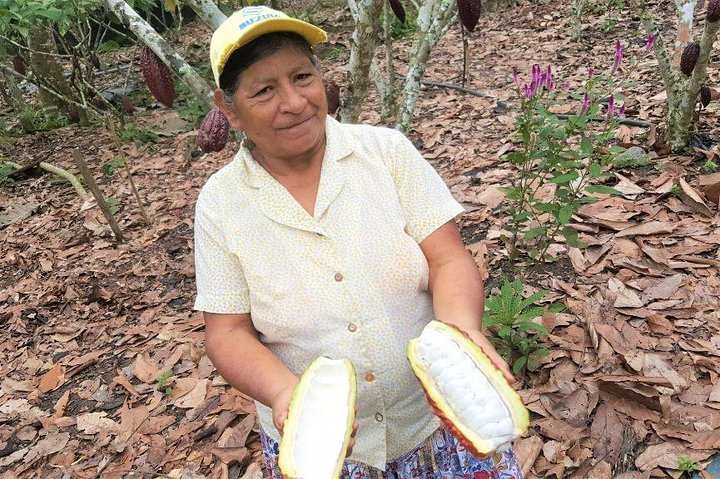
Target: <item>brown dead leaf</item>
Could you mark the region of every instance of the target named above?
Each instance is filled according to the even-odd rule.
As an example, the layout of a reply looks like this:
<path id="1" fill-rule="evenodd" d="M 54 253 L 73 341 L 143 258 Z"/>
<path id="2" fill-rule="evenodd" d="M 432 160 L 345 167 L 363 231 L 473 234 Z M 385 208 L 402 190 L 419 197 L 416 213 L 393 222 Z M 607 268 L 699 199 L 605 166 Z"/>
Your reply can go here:
<path id="1" fill-rule="evenodd" d="M 240 479 L 262 479 L 263 475 L 262 470 L 260 466 L 257 462 L 252 462 L 248 467 L 244 474 Z"/>
<path id="2" fill-rule="evenodd" d="M 587 437 L 587 432 L 585 428 L 575 427 L 563 421 L 552 418 L 544 418 L 534 422 L 544 436 L 560 441 L 567 441 L 576 440 L 583 437 Z"/>
<path id="3" fill-rule="evenodd" d="M 673 369 L 668 362 L 662 359 L 661 356 L 655 353 L 647 353 L 644 357 L 643 373 L 649 377 L 656 377 L 660 376 L 666 378 L 671 384 L 676 394 L 689 387 L 688 382 Z"/>
<path id="4" fill-rule="evenodd" d="M 178 384 L 183 384 L 185 390 L 176 395 L 176 389 L 173 389 L 172 397 L 174 405 L 181 408 L 194 408 L 202 404 L 205 400 L 209 383 L 209 379 L 184 378 L 178 379 Z M 191 390 L 187 391 L 186 389 L 186 384 L 180 382 L 184 379 L 188 383 L 193 383 Z"/>
<path id="5" fill-rule="evenodd" d="M 483 204 L 493 209 L 497 208 L 504 200 L 506 195 L 492 184 L 483 190 L 477 197 L 476 200 L 481 204 Z"/>
<path id="6" fill-rule="evenodd" d="M 690 186 L 684 179 L 680 178 L 678 181 L 682 191 L 680 197 L 683 202 L 697 212 L 708 217 L 712 217 L 714 214 L 705 202 L 700 193 Z"/>
<path id="7" fill-rule="evenodd" d="M 703 175 L 699 177 L 699 184 L 700 188 L 709 201 L 715 203 L 716 205 L 720 205 L 720 173 L 715 173 L 707 175 Z"/>
<path id="8" fill-rule="evenodd" d="M 528 474 L 542 449 L 543 441 L 539 436 L 531 436 L 529 437 L 520 439 L 515 442 L 513 446 L 514 453 L 525 477 Z"/>
<path id="9" fill-rule="evenodd" d="M 706 459 L 712 455 L 716 451 L 704 451 L 691 449 L 681 442 L 677 441 L 668 441 L 666 442 L 649 446 L 646 450 L 637 457 L 635 461 L 636 466 L 642 471 L 647 471 L 657 467 L 661 467 L 673 469 L 677 468 L 677 457 L 682 455 L 694 461 L 701 461 Z"/>
<path id="10" fill-rule="evenodd" d="M 615 278 L 610 278 L 608 281 L 608 289 L 617 296 L 614 303 L 615 308 L 634 308 L 643 306 L 643 302 L 635 292 L 631 289 L 626 287 L 626 285 L 621 281 Z"/>
<path id="11" fill-rule="evenodd" d="M 58 364 L 56 364 L 40 378 L 40 382 L 38 386 L 38 390 L 43 394 L 53 390 L 63 383 L 64 379 L 64 375 L 62 367 Z"/>
<path id="12" fill-rule="evenodd" d="M 70 439 L 70 434 L 66 432 L 57 432 L 59 433 L 50 434 L 46 437 L 42 439 L 34 446 L 30 450 L 23 460 L 27 463 L 31 463 L 36 460 L 58 452 L 64 449 Z"/>
<path id="13" fill-rule="evenodd" d="M 150 361 L 148 353 L 137 354 L 133 369 L 133 373 L 137 378 L 146 383 L 153 383 L 156 381 L 160 371 L 158 366 Z"/>
<path id="14" fill-rule="evenodd" d="M 606 458 L 612 462 L 616 460 L 620 453 L 625 427 L 620 420 L 619 416 L 611 407 L 606 404 L 601 404 L 596 410 L 590 430 L 591 437 L 597 440 L 593 449 L 594 457 L 599 457 Z"/>
<path id="15" fill-rule="evenodd" d="M 116 422 L 107 417 L 107 413 L 103 412 L 90 412 L 77 416 L 76 421 L 77 429 L 87 434 L 96 434 L 105 429 L 115 431 L 118 426 Z"/>

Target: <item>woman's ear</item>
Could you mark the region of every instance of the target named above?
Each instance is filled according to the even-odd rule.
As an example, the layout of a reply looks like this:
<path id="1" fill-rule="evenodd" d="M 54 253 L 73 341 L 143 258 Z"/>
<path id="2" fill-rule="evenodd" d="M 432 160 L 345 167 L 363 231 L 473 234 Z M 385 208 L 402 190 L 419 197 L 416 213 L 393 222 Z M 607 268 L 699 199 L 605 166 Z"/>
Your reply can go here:
<path id="1" fill-rule="evenodd" d="M 224 114 L 228 121 L 231 126 L 235 129 L 242 130 L 242 124 L 235 111 L 234 105 L 229 105 L 225 102 L 223 92 L 219 89 L 215 89 L 214 94 L 214 102 L 217 108 Z"/>

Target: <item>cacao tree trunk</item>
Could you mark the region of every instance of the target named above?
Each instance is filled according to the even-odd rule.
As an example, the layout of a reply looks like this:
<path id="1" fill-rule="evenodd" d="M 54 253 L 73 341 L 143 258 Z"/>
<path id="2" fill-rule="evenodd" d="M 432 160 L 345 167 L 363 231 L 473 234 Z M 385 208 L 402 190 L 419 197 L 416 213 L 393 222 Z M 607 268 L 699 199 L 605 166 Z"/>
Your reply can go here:
<path id="1" fill-rule="evenodd" d="M 27 114 L 29 111 L 28 104 L 24 99 L 22 93 L 17 84 L 17 80 L 14 75 L 3 69 L 3 76 L 4 82 L 8 89 L 9 96 L 8 99 L 11 103 L 11 107 L 15 112 L 20 120 L 23 131 L 27 133 L 33 131 L 34 125 L 32 121 Z"/>
<path id="2" fill-rule="evenodd" d="M 572 36 L 575 41 L 579 41 L 582 36 L 582 15 L 586 5 L 587 0 L 573 0 L 572 11 L 573 9 L 573 21 Z"/>
<path id="3" fill-rule="evenodd" d="M 395 128 L 406 133 L 412 120 L 420 91 L 420 82 L 425 71 L 430 53 L 441 37 L 446 31 L 451 23 L 457 16 L 457 5 L 455 0 L 427 0 L 420 8 L 418 12 L 416 37 L 411 48 L 409 69 L 407 73 L 403 90 L 403 102 L 399 110 L 400 119 Z"/>
<path id="4" fill-rule="evenodd" d="M 216 29 L 222 24 L 227 17 L 211 0 L 186 0 L 186 3 L 194 10 L 204 23 L 214 31 Z"/>
<path id="5" fill-rule="evenodd" d="M 388 0 L 360 0 L 356 6 L 356 10 L 353 14 L 355 21 L 355 28 L 351 38 L 351 51 L 349 63 L 349 70 L 344 94 L 339 112 L 339 116 L 342 122 L 349 123 L 357 122 L 363 103 L 367 95 L 370 67 L 378 41 L 380 29 L 380 21 L 383 3 Z M 354 2 L 349 2 L 352 11 Z"/>
<path id="6" fill-rule="evenodd" d="M 30 70 L 37 80 L 38 88 L 38 99 L 43 107 L 52 107 L 63 108 L 67 105 L 61 99 L 45 90 L 42 85 L 45 84 L 49 85 L 55 90 L 68 98 L 72 97 L 71 89 L 56 56 L 52 55 L 58 53 L 57 46 L 50 30 L 39 27 L 32 29 L 28 37 L 28 46 L 32 51 L 30 57 Z"/>
<path id="7" fill-rule="evenodd" d="M 156 31 L 156 30 L 141 17 L 123 0 L 102 0 L 105 8 L 117 15 L 139 39 L 144 43 L 167 65 L 172 69 L 198 98 L 205 103 L 209 110 L 213 107 L 213 91 L 206 82 Z"/>

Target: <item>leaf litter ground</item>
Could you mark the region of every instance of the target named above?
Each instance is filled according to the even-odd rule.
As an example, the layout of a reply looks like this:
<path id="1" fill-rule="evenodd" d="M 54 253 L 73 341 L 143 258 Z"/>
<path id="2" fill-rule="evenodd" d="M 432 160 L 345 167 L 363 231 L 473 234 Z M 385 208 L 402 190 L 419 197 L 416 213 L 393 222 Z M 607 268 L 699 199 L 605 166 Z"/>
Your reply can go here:
<path id="1" fill-rule="evenodd" d="M 28 135 L 4 148 L 2 154 L 24 165 L 47 159 L 74 172 L 71 151 L 80 147 L 105 193 L 124 205 L 117 218 L 128 241 L 116 246 L 94 200 L 78 198 L 70 186 L 47 175 L 33 174 L 0 191 L 0 325 L 0 470 L 5 477 L 84 477 L 261 478 L 260 447 L 251 400 L 224 384 L 204 353 L 202 317 L 191 310 L 194 293 L 192 244 L 193 204 L 205 179 L 232 158 L 235 143 L 219 154 L 194 156 L 193 132 L 179 133 L 183 124 L 174 111 L 148 108 L 137 121 L 164 134 L 152 145 L 125 148 L 153 223 L 144 226 L 123 175 L 103 176 L 99 167 L 117 153 L 102 129 L 71 127 Z M 717 212 L 717 178 L 698 171 L 705 159 L 720 156 L 709 133 L 694 156 L 671 155 L 657 139 L 662 119 L 663 89 L 650 57 L 627 75 L 640 85 L 627 92 L 627 115 L 653 123 L 653 128 L 622 127 L 618 142 L 644 147 L 654 159 L 652 167 L 616 170 L 613 182 L 624 194 L 586 206 L 572 220 L 588 248 L 582 251 L 559 244 L 553 251 L 559 261 L 527 267 L 527 293 L 543 288 L 551 292 L 543 301 L 565 301 L 566 312 L 543 317 L 550 354 L 540 370 L 524 377 L 517 385 L 534 418 L 530 432 L 514 444 L 527 477 L 608 478 L 680 477 L 677 457 L 684 456 L 703 466 L 720 447 L 720 222 Z M 484 16 L 470 42 L 467 86 L 485 95 L 478 98 L 447 88 L 423 87 L 411 136 L 468 210 L 461 223 L 466 244 L 489 274 L 488 285 L 495 288 L 509 272 L 505 247 L 501 240 L 503 196 L 499 188 L 508 185 L 513 171 L 499 156 L 509 149 L 515 103 L 511 69 L 526 73 L 533 63 L 553 64 L 557 77 L 574 86 L 583 80 L 588 67 L 609 68 L 616 37 L 633 53 L 641 50 L 645 40 L 637 21 L 625 12 L 587 13 L 581 43 L 569 41 L 570 2 L 528 3 Z M 425 78 L 459 84 L 462 65 L 461 32 L 453 26 L 435 50 Z M 326 14 L 333 49 L 350 45 L 347 13 Z M 202 52 L 210 33 L 201 25 L 189 24 L 177 44 L 186 52 Z M 345 55 L 326 60 L 327 76 L 342 84 Z M 700 131 L 712 133 L 718 125 L 713 103 L 700 120 Z M 372 95 L 360 120 L 380 124 Z M 623 19 L 610 34 L 601 31 L 613 14 Z M 671 33 L 674 19 L 665 14 L 660 23 Z M 718 73 L 711 65 L 709 85 L 717 85 Z M 401 44 L 397 56 L 404 59 L 408 45 Z"/>

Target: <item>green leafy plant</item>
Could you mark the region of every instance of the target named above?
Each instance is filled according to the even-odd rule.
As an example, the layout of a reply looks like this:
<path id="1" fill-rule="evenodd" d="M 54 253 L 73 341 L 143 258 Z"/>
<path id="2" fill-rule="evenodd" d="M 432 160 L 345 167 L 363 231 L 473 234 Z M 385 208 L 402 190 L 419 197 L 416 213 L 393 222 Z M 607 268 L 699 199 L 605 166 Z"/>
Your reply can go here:
<path id="1" fill-rule="evenodd" d="M 163 372 L 157 377 L 156 384 L 156 389 L 162 392 L 167 396 L 171 395 L 173 390 L 170 386 L 170 380 L 172 376 L 172 371 L 168 370 Z"/>
<path id="2" fill-rule="evenodd" d="M 549 353 L 542 341 L 548 334 L 547 329 L 541 324 L 532 320 L 542 316 L 544 308 L 533 305 L 546 295 L 546 291 L 538 291 L 527 297 L 523 296 L 523 285 L 518 279 L 511 282 L 506 280 L 501 287 L 499 295 L 493 295 L 488 298 L 485 304 L 485 311 L 483 317 L 483 327 L 488 328 L 493 334 L 490 339 L 496 347 L 498 352 L 511 366 L 514 373 L 519 374 L 527 370 L 534 371 L 539 367 L 539 360 Z M 563 306 L 553 305 L 547 309 L 556 312 L 561 310 Z"/>
<path id="3" fill-rule="evenodd" d="M 124 141 L 132 141 L 140 145 L 155 141 L 158 136 L 156 133 L 150 130 L 139 127 L 132 123 L 127 123 L 118 133 L 121 140 Z"/>
<path id="4" fill-rule="evenodd" d="M 677 457 L 678 465 L 678 469 L 683 472 L 689 475 L 700 470 L 696 462 L 689 458 L 681 455 Z"/>
<path id="5" fill-rule="evenodd" d="M 104 163 L 101 168 L 102 171 L 105 176 L 112 176 L 117 170 L 125 165 L 125 160 L 120 156 L 113 156 L 112 158 Z"/>
<path id="6" fill-rule="evenodd" d="M 520 101 L 520 112 L 516 120 L 515 140 L 520 147 L 504 156 L 517 170 L 517 177 L 511 180 L 511 186 L 503 188 L 508 200 L 506 208 L 509 218 L 504 227 L 511 235 L 502 237 L 508 244 L 512 263 L 514 267 L 524 252 L 537 261 L 552 260 L 547 255 L 548 248 L 560 235 L 569 246 L 583 247 L 575 229 L 568 226 L 572 217 L 582 205 L 596 201 L 594 194 L 620 194 L 614 188 L 601 184 L 609 176 L 605 171 L 605 165 L 612 155 L 617 155 L 623 148 L 611 146 L 618 124 L 618 117 L 624 115 L 624 96 L 615 91 L 620 85 L 612 78 L 623 58 L 622 45 L 617 41 L 613 68 L 609 75 L 596 75 L 589 69 L 587 82 L 575 92 L 557 92 L 551 66 L 542 71 L 539 65 L 533 65 L 530 82 L 522 86 L 518 74 L 514 73 L 514 81 Z M 552 110 L 557 102 L 566 103 L 568 96 L 580 102 L 575 113 L 559 116 Z"/>
<path id="7" fill-rule="evenodd" d="M 30 109 L 20 113 L 21 117 L 33 125 L 33 131 L 44 131 L 56 129 L 65 126 L 69 125 L 69 119 L 65 116 L 52 109 Z"/>
<path id="8" fill-rule="evenodd" d="M 112 215 L 114 215 L 118 213 L 122 208 L 122 206 L 118 200 L 113 196 L 111 196 L 106 199 L 106 202 L 109 208 Z"/>
<path id="9" fill-rule="evenodd" d="M 417 30 L 417 26 L 416 19 L 411 15 L 407 15 L 404 23 L 399 20 L 394 14 L 390 13 L 391 17 L 391 35 L 392 39 L 396 40 L 404 38 L 413 35 Z"/>
<path id="10" fill-rule="evenodd" d="M 718 170 L 719 167 L 718 163 L 717 163 L 712 160 L 707 160 L 701 167 L 704 172 L 708 173 L 712 173 Z"/>
<path id="11" fill-rule="evenodd" d="M 15 169 L 14 167 L 8 164 L 3 162 L 3 158 L 0 157 L 0 187 L 6 186 L 14 183 L 14 180 L 9 177 L 10 173 L 12 173 Z"/>

